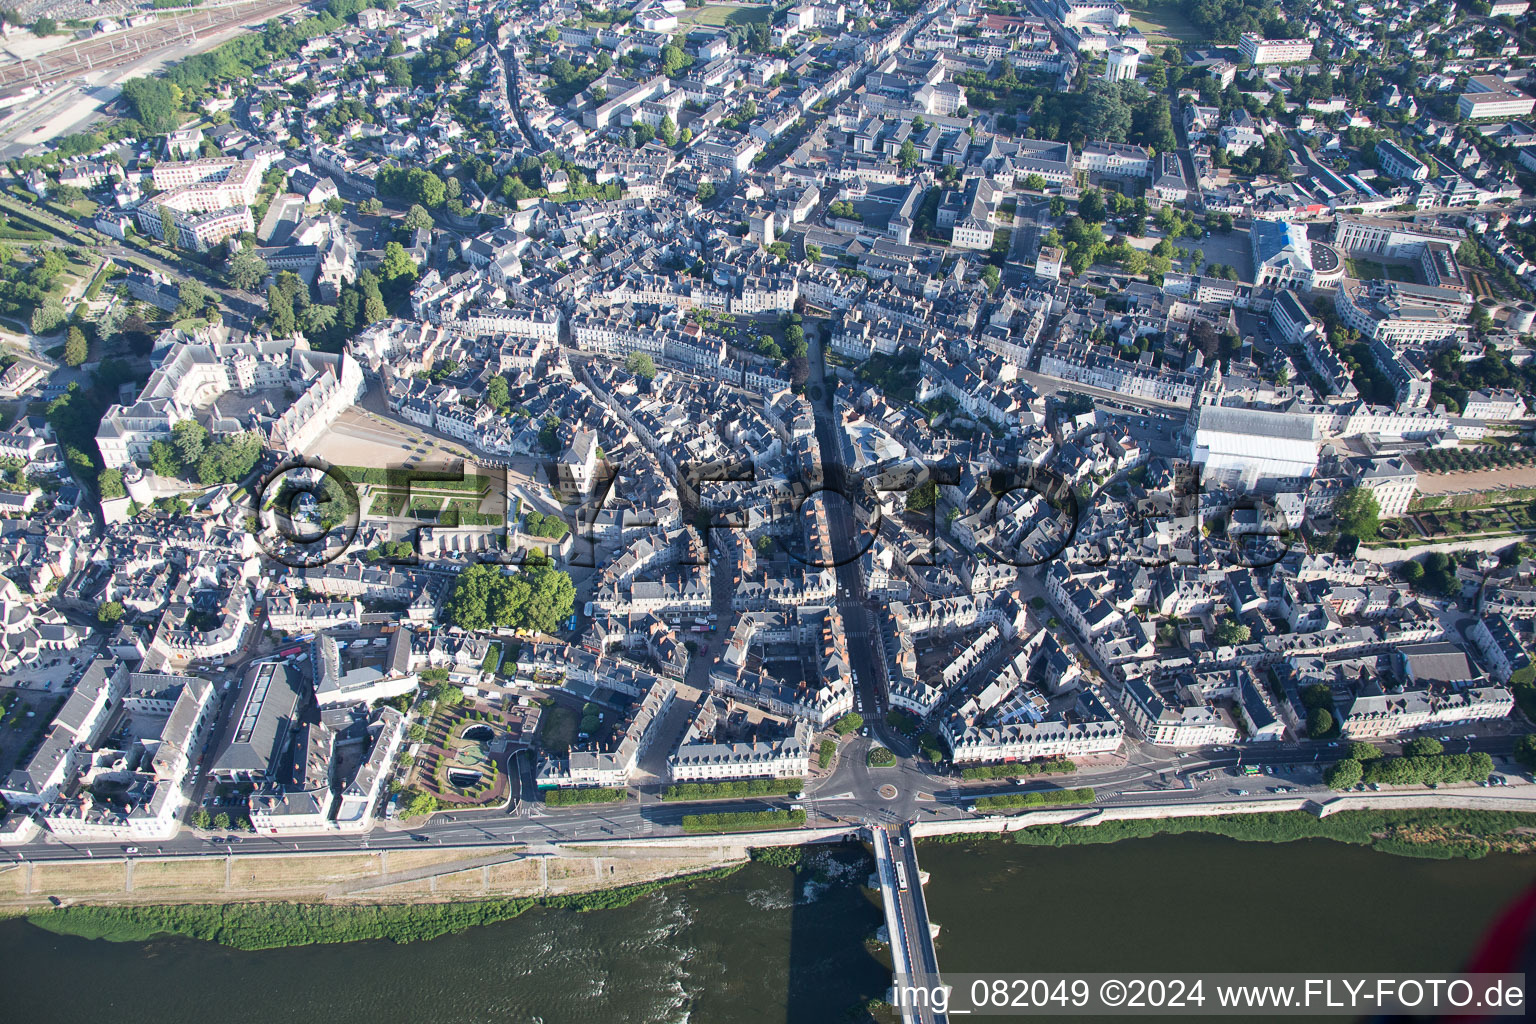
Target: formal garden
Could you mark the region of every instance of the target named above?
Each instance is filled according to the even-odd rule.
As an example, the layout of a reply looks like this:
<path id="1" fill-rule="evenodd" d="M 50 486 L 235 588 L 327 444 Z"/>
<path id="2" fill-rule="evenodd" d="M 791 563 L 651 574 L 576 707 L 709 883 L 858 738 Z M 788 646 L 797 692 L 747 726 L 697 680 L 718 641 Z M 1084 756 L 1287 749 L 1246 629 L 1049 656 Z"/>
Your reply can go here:
<path id="1" fill-rule="evenodd" d="M 506 801 L 509 782 L 504 751 L 497 753 L 497 740 L 506 737 L 514 724 L 506 712 L 479 702 L 465 701 L 448 707 L 440 703 L 429 722 L 419 734 L 422 745 L 413 769 L 412 787 L 435 797 L 440 805 L 475 806 L 496 806 Z"/>

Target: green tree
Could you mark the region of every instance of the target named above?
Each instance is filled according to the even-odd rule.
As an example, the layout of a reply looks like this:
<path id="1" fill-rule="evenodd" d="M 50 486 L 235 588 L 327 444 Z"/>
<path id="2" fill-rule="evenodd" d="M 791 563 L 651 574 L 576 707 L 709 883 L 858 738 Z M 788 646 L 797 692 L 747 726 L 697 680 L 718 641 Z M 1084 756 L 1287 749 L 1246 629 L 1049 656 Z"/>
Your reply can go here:
<path id="1" fill-rule="evenodd" d="M 126 494 L 121 471 L 117 469 L 109 468 L 102 470 L 97 479 L 97 485 L 100 496 L 105 499 L 122 497 Z"/>
<path id="2" fill-rule="evenodd" d="M 1125 142 L 1132 123 L 1132 110 L 1125 101 L 1118 84 L 1099 79 L 1090 80 L 1084 92 L 1084 100 L 1078 127 L 1087 139 L 1114 142 Z"/>
<path id="3" fill-rule="evenodd" d="M 642 352 L 633 352 L 627 357 L 625 366 L 627 371 L 636 376 L 646 380 L 652 380 L 656 375 L 656 370 L 653 359 L 649 354 Z"/>
<path id="4" fill-rule="evenodd" d="M 669 115 L 665 115 L 658 128 L 658 133 L 663 142 L 670 147 L 675 145 L 677 141 L 677 131 L 675 123 Z"/>
<path id="5" fill-rule="evenodd" d="M 1331 789 L 1340 790 L 1350 789 L 1362 781 L 1363 773 L 1362 763 L 1351 758 L 1340 761 L 1332 765 L 1326 770 L 1324 778 L 1326 783 Z"/>
<path id="6" fill-rule="evenodd" d="M 418 266 L 399 242 L 391 241 L 386 243 L 383 259 L 380 265 L 380 273 L 383 281 L 388 282 L 402 277 L 413 281 L 418 273 Z"/>
<path id="7" fill-rule="evenodd" d="M 171 442 L 180 468 L 195 466 L 202 456 L 208 437 L 208 430 L 195 420 L 185 420 L 174 425 L 172 429 Z"/>
<path id="8" fill-rule="evenodd" d="M 503 414 L 510 407 L 510 398 L 507 380 L 501 374 L 491 378 L 486 387 L 483 399 L 484 404 Z"/>
<path id="9" fill-rule="evenodd" d="M 230 259 L 225 274 L 226 280 L 232 287 L 245 291 L 252 291 L 264 280 L 270 271 L 264 259 L 251 250 L 243 249 Z"/>
<path id="10" fill-rule="evenodd" d="M 1345 491 L 1334 503 L 1334 515 L 1339 524 L 1341 531 L 1350 536 L 1363 540 L 1374 539 L 1378 534 L 1380 506 L 1374 494 L 1367 488 L 1357 486 Z"/>
<path id="11" fill-rule="evenodd" d="M 422 229 L 431 229 L 435 226 L 433 219 L 427 209 L 419 204 L 413 204 L 404 216 L 402 224 L 405 229 L 412 232 Z"/>
<path id="12" fill-rule="evenodd" d="M 1251 628 L 1231 618 L 1226 618 L 1217 623 L 1214 632 L 1217 643 L 1224 646 L 1229 646 L 1247 643 L 1251 636 Z"/>
<path id="13" fill-rule="evenodd" d="M 125 609 L 120 602 L 114 600 L 105 602 L 99 605 L 96 613 L 97 621 L 105 626 L 117 623 L 124 617 Z"/>
<path id="14" fill-rule="evenodd" d="M 1529 770 L 1536 770 L 1536 734 L 1527 733 L 1517 739 L 1512 755 Z"/>
<path id="15" fill-rule="evenodd" d="M 163 440 L 156 440 L 151 443 L 150 452 L 151 471 L 159 476 L 174 477 L 180 472 L 180 463 L 176 456 L 174 447 L 168 442 Z"/>
<path id="16" fill-rule="evenodd" d="M 1090 223 L 1103 223 L 1107 218 L 1107 209 L 1102 193 L 1097 188 L 1084 191 L 1079 202 L 1078 213 L 1083 220 Z"/>
<path id="17" fill-rule="evenodd" d="M 58 299 L 50 297 L 33 310 L 30 320 L 30 327 L 33 334 L 49 334 L 61 327 L 68 320 L 68 314 Z"/>
<path id="18" fill-rule="evenodd" d="M 221 830 L 227 830 L 231 828 L 231 820 L 228 813 L 222 811 L 213 817 L 212 824 L 214 828 Z"/>
<path id="19" fill-rule="evenodd" d="M 212 822 L 212 817 L 207 809 L 199 807 L 192 814 L 189 820 L 189 824 L 195 828 L 205 830 L 209 828 Z"/>
<path id="20" fill-rule="evenodd" d="M 716 186 L 708 181 L 700 183 L 696 193 L 698 200 L 702 203 L 707 203 L 716 196 Z"/>
<path id="21" fill-rule="evenodd" d="M 903 141 L 898 153 L 898 163 L 904 171 L 909 171 L 918 164 L 921 155 L 910 138 Z"/>
<path id="22" fill-rule="evenodd" d="M 662 48 L 660 55 L 661 65 L 661 73 L 669 77 L 675 77 L 693 63 L 693 58 L 686 54 L 679 46 L 674 43 Z"/>
<path id="23" fill-rule="evenodd" d="M 412 818 L 430 814 L 436 812 L 439 807 L 439 801 L 434 795 L 423 791 L 414 790 L 402 794 L 399 802 L 400 814 L 401 818 Z"/>
<path id="24" fill-rule="evenodd" d="M 161 237 L 166 246 L 173 249 L 177 248 L 179 244 L 179 229 L 175 223 L 168 206 L 160 205 L 160 217 Z"/>
<path id="25" fill-rule="evenodd" d="M 569 575 L 549 565 L 530 561 L 516 574 L 503 573 L 498 567 L 486 565 L 473 566 L 461 572 L 443 608 L 449 622 L 465 630 L 479 630 L 496 626 L 550 633 L 570 616 L 574 607 L 575 591 Z"/>
<path id="26" fill-rule="evenodd" d="M 68 366 L 77 367 L 84 363 L 88 356 L 88 343 L 82 330 L 76 326 L 70 326 L 68 330 L 64 353 L 64 361 Z"/>
<path id="27" fill-rule="evenodd" d="M 142 77 L 128 80 L 121 85 L 122 95 L 131 107 L 134 117 L 151 133 L 164 133 L 177 127 L 182 117 L 180 89 L 161 77 Z"/>
<path id="28" fill-rule="evenodd" d="M 906 510 L 916 512 L 933 508 L 937 503 L 939 495 L 936 482 L 930 479 L 921 483 L 908 494 L 905 504 Z"/>
<path id="29" fill-rule="evenodd" d="M 1316 707 L 1311 710 L 1308 717 L 1308 735 L 1315 739 L 1322 738 L 1332 734 L 1334 727 L 1334 717 L 1328 709 L 1323 707 Z"/>
<path id="30" fill-rule="evenodd" d="M 313 336 L 325 333 L 332 327 L 338 318 L 339 312 L 337 307 L 320 303 L 315 303 L 306 307 L 298 317 L 300 329 L 307 336 Z"/>
<path id="31" fill-rule="evenodd" d="M 372 324 L 385 318 L 389 314 L 381 293 L 376 288 L 371 291 L 365 293 L 362 313 L 363 313 L 363 324 Z"/>
<path id="32" fill-rule="evenodd" d="M 1444 754 L 1444 748 L 1441 742 L 1430 736 L 1417 736 L 1407 742 L 1403 748 L 1403 755 L 1413 757 L 1429 757 Z"/>
<path id="33" fill-rule="evenodd" d="M 805 245 L 805 254 L 808 261 L 813 264 L 820 263 L 822 256 L 822 251 L 820 247 L 813 244 Z"/>
<path id="34" fill-rule="evenodd" d="M 1368 743 L 1357 741 L 1351 744 L 1349 757 L 1362 763 L 1380 758 L 1384 755 L 1380 749 Z"/>

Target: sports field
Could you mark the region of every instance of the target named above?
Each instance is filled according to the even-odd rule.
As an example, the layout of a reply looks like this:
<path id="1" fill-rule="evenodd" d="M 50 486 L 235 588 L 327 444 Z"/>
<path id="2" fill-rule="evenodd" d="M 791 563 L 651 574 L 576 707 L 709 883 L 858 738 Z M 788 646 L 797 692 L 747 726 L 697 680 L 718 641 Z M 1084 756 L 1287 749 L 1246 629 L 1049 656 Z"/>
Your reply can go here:
<path id="1" fill-rule="evenodd" d="M 697 8 L 691 8 L 679 15 L 679 25 L 692 25 L 726 27 L 768 22 L 772 14 L 772 7 L 767 5 L 751 4 L 719 3 Z"/>
<path id="2" fill-rule="evenodd" d="M 1125 5 L 1130 12 L 1132 25 L 1153 41 L 1172 42 L 1182 44 L 1197 43 L 1207 41 L 1203 33 L 1186 17 L 1178 3 L 1167 0 L 1128 0 Z"/>

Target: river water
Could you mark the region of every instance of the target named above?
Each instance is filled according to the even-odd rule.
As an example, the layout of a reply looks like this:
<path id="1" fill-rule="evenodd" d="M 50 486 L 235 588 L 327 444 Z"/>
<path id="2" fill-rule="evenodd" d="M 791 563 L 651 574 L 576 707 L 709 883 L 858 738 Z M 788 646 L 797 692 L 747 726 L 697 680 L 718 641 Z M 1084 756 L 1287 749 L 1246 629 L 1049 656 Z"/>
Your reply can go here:
<path id="1" fill-rule="evenodd" d="M 861 888 L 871 863 L 860 856 L 821 852 L 797 873 L 756 863 L 725 879 L 662 890 L 626 908 L 594 912 L 534 911 L 514 920 L 414 945 L 373 942 L 245 952 L 177 938 L 122 945 L 59 937 L 20 921 L 0 922 L 0 963 L 5 966 L 4 1016 L 12 1021 L 189 1024 L 228 1022 L 599 1024 L 793 1024 L 848 1020 L 847 1011 L 884 992 L 890 975 L 865 945 L 883 919 L 875 896 Z M 1029 848 L 1001 841 L 920 846 L 932 918 L 942 926 L 938 949 L 942 969 L 958 972 L 1049 970 L 1449 970 L 1462 963 L 1495 913 L 1536 877 L 1536 859 L 1506 856 L 1473 861 L 1419 861 L 1323 841 L 1271 845 L 1189 835 L 1063 849 Z"/>

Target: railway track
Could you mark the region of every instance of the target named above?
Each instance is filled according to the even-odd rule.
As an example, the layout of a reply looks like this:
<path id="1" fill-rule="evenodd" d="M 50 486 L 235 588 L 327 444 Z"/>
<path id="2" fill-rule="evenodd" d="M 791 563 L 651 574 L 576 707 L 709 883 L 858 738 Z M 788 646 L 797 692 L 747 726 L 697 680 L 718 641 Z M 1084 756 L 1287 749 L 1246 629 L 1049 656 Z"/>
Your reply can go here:
<path id="1" fill-rule="evenodd" d="M 195 42 L 201 37 L 228 29 L 231 25 L 263 21 L 307 6 L 293 0 L 250 0 L 196 11 L 182 16 L 85 40 L 30 58 L 13 58 L 0 64 L 0 91 L 34 84 L 41 89 L 95 71 L 119 67 L 136 62 L 173 46 Z"/>

